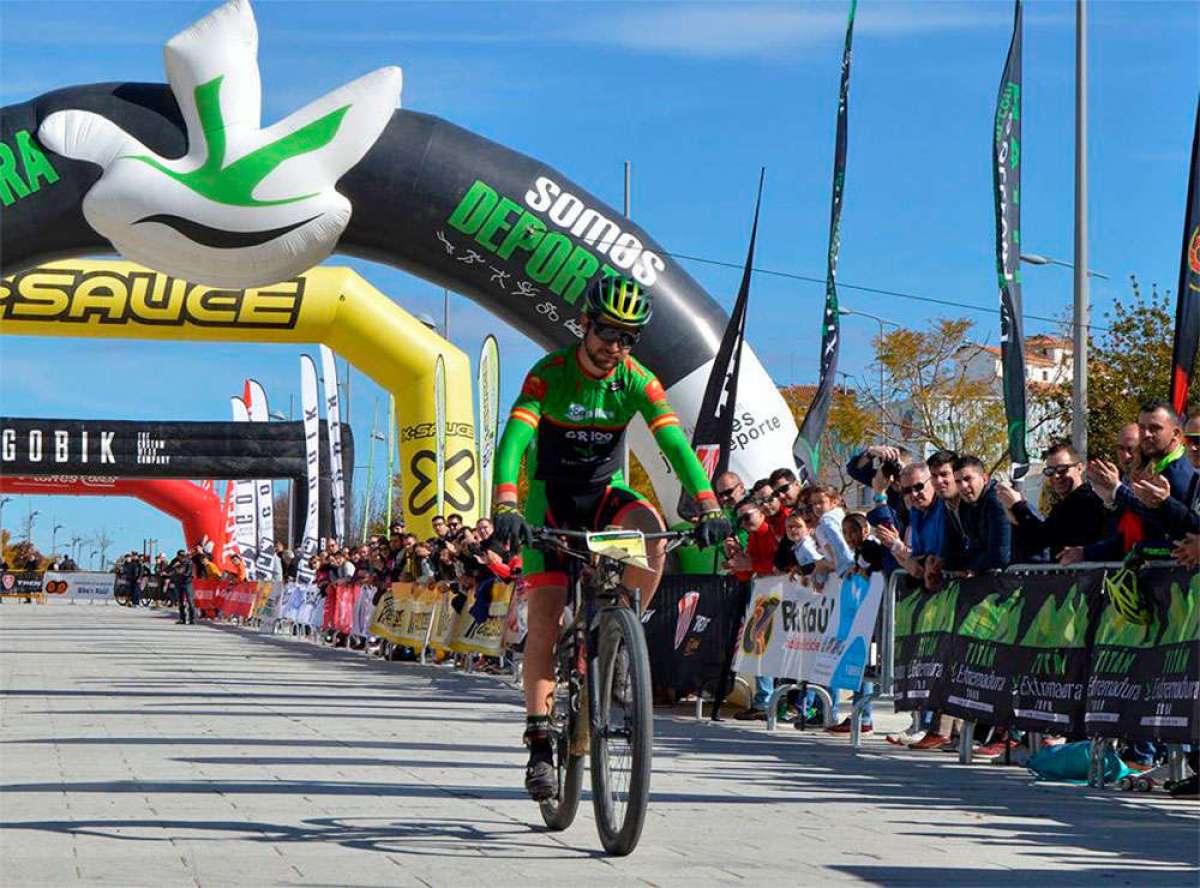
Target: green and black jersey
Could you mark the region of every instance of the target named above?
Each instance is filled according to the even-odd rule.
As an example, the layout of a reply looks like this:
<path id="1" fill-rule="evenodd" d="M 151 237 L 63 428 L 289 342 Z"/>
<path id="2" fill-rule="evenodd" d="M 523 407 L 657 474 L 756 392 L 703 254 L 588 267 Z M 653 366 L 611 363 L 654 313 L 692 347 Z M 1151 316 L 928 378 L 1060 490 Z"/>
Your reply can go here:
<path id="1" fill-rule="evenodd" d="M 620 470 L 621 445 L 628 422 L 640 412 L 660 449 L 690 495 L 696 498 L 703 510 L 718 508 L 707 475 L 686 438 L 657 378 L 634 358 L 628 357 L 602 378 L 591 377 L 581 365 L 577 345 L 550 353 L 531 368 L 514 405 L 499 446 L 496 461 L 496 495 L 515 494 L 521 457 L 536 436 L 536 463 L 531 477 L 552 487 L 583 488 L 605 486 Z"/>

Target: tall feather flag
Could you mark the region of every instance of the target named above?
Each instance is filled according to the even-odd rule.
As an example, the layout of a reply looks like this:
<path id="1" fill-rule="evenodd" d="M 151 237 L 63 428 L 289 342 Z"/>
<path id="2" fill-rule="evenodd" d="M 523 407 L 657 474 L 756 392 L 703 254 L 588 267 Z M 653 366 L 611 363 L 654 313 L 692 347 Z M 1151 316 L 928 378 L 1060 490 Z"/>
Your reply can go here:
<path id="1" fill-rule="evenodd" d="M 480 473 L 480 516 L 488 516 L 491 512 L 492 487 L 496 441 L 499 423 L 499 360 L 498 343 L 495 337 L 489 334 L 484 340 L 479 358 L 477 386 L 479 401 L 478 444 L 478 462 Z"/>
<path id="2" fill-rule="evenodd" d="M 435 361 L 434 392 L 435 420 L 435 463 L 436 515 L 444 515 L 446 486 L 445 481 L 447 425 L 446 374 L 444 358 L 440 353 Z"/>
<path id="3" fill-rule="evenodd" d="M 1020 271 L 1020 178 L 1022 158 L 1021 131 L 1022 101 L 1022 2 L 1016 0 L 1012 37 L 997 99 L 993 136 L 993 188 L 995 204 L 996 256 L 1000 301 L 1002 382 L 1006 419 L 1008 451 L 1012 463 L 1011 476 L 1018 485 L 1027 473 L 1029 460 L 1026 448 L 1026 381 Z"/>
<path id="4" fill-rule="evenodd" d="M 1200 100 L 1198 100 L 1193 140 L 1179 284 L 1177 294 L 1170 400 L 1177 415 L 1182 416 L 1187 406 L 1189 391 L 1189 382 L 1194 370 L 1200 338 Z"/>
<path id="5" fill-rule="evenodd" d="M 692 446 L 711 480 L 728 470 L 729 463 L 748 300 L 765 172 L 765 167 L 760 173 L 751 234 L 742 278 L 736 300 L 711 369 L 692 439 Z M 697 506 L 684 490 L 680 497 L 678 512 L 682 515 L 695 515 Z"/>
<path id="6" fill-rule="evenodd" d="M 268 580 L 273 577 L 276 563 L 274 521 L 274 486 L 272 478 L 254 480 L 257 521 L 256 560 L 258 579 Z M 265 389 L 256 379 L 246 379 L 244 386 L 243 399 L 247 405 L 250 421 L 264 423 L 270 422 L 269 406 Z"/>
<path id="7" fill-rule="evenodd" d="M 824 432 L 835 386 L 840 340 L 840 324 L 836 280 L 840 243 L 840 222 L 843 198 L 848 136 L 848 103 L 851 67 L 853 30 L 857 0 L 851 0 L 843 52 L 837 114 L 833 180 L 827 261 L 826 293 L 823 317 L 819 381 L 816 393 L 806 412 L 793 446 L 793 457 L 802 479 L 811 484 L 817 479 L 820 468 L 820 440 Z"/>
<path id="8" fill-rule="evenodd" d="M 309 565 L 310 558 L 318 553 L 319 515 L 319 440 L 320 422 L 316 364 L 310 356 L 306 354 L 300 356 L 301 372 L 301 402 L 305 440 L 307 504 L 297 575 L 298 583 L 312 583 L 315 573 Z"/>

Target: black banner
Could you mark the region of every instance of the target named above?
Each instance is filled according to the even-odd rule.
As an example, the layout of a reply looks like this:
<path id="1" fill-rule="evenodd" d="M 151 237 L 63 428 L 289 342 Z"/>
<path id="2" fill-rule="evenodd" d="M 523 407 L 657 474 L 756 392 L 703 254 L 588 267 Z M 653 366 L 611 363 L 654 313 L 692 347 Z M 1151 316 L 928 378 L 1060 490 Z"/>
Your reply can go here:
<path id="1" fill-rule="evenodd" d="M 1177 415 L 1183 416 L 1187 406 L 1190 380 L 1194 372 L 1197 350 L 1200 345 L 1200 101 L 1198 99 L 1192 149 L 1182 253 L 1175 322 L 1170 400 Z"/>
<path id="2" fill-rule="evenodd" d="M 0 571 L 0 595 L 32 597 L 42 594 L 43 580 L 43 571 Z"/>
<path id="3" fill-rule="evenodd" d="M 238 423 L 228 422 L 88 420 L 11 418 L 0 418 L 0 474 L 11 476 L 67 475 L 90 477 L 213 479 L 305 479 L 305 450 L 303 422 Z M 350 426 L 341 423 L 344 468 L 348 478 L 353 471 L 353 444 Z M 321 424 L 322 453 L 328 452 L 326 425 Z M 325 461 L 321 472 L 329 472 Z"/>
<path id="4" fill-rule="evenodd" d="M 840 243 L 840 220 L 844 186 L 848 130 L 848 104 L 853 29 L 857 0 L 851 0 L 848 23 L 845 36 L 837 115 L 833 181 L 827 261 L 826 295 L 822 325 L 822 342 L 818 388 L 806 412 L 793 447 L 793 457 L 804 481 L 815 483 L 820 469 L 820 440 L 824 432 L 835 383 L 840 341 L 840 320 L 836 284 L 836 277 Z"/>
<path id="5" fill-rule="evenodd" d="M 736 300 L 710 372 L 692 440 L 693 448 L 701 461 L 710 480 L 728 470 L 732 441 L 745 324 L 765 170 L 760 174 L 751 234 L 742 278 Z M 695 514 L 697 508 L 685 491 L 681 491 L 678 509 L 681 515 Z"/>
<path id="6" fill-rule="evenodd" d="M 936 593 L 906 580 L 897 591 L 895 610 L 895 707 L 898 712 L 921 708 L 938 709 L 944 699 L 945 679 L 950 669 L 948 640 L 953 633 L 959 589 L 955 583 Z"/>
<path id="7" fill-rule="evenodd" d="M 896 607 L 896 710 L 923 708 L 981 722 L 1056 733 L 1193 742 L 1200 737 L 1200 574 L 1179 567 L 1149 565 L 1138 571 L 1039 571 L 986 576 L 953 583 L 935 594 L 917 586 L 898 589 Z M 1150 616 L 1145 624 L 1125 621 L 1109 603 L 1108 588 L 1119 582 L 1141 597 Z"/>
<path id="8" fill-rule="evenodd" d="M 1014 480 L 1020 480 L 1028 471 L 1028 457 L 1026 449 L 1026 385 L 1020 268 L 1020 200 L 1022 84 L 1022 0 L 1016 0 L 1013 33 L 997 99 L 992 150 L 996 232 L 996 253 L 1001 309 L 1000 316 L 1001 326 L 1000 343 L 1008 448 Z"/>
<path id="9" fill-rule="evenodd" d="M 653 687 L 658 690 L 669 690 L 677 697 L 702 691 L 717 692 L 730 663 L 730 641 L 738 630 L 744 609 L 744 586 L 729 576 L 669 575 L 664 576 L 650 608 L 643 617 L 651 664 Z"/>
<path id="10" fill-rule="evenodd" d="M 948 642 L 948 668 L 942 710 L 952 716 L 1040 731 L 1070 732 L 1082 724 L 1089 662 L 1087 639 L 1094 604 L 1099 601 L 1101 572 L 1066 574 L 1026 574 L 985 579 L 983 591 L 968 584 L 960 596 L 955 620 L 957 629 Z"/>
<path id="11" fill-rule="evenodd" d="M 1148 623 L 1133 623 L 1122 618 L 1110 604 L 1101 614 L 1094 641 L 1087 698 L 1086 727 L 1092 735 L 1152 738 L 1179 743 L 1196 742 L 1200 734 L 1200 574 L 1188 570 L 1146 567 L 1137 573 L 1123 569 L 1104 579 L 1107 588 L 1119 583 L 1135 590 L 1147 608 Z"/>

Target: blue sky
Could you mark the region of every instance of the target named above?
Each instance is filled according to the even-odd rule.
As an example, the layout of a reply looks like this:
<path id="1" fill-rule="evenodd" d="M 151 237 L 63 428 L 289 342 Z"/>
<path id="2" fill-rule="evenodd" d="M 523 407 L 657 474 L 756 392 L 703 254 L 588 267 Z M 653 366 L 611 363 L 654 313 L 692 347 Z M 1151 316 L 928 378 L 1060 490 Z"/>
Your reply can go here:
<path id="1" fill-rule="evenodd" d="M 403 107 L 430 112 L 547 162 L 619 207 L 624 160 L 634 163 L 633 216 L 671 252 L 741 263 L 759 166 L 768 167 L 757 265 L 823 279 L 837 83 L 846 4 L 456 3 L 258 2 L 264 121 L 277 119 L 347 80 L 389 63 L 404 68 Z M 990 183 L 990 129 L 996 90 L 1010 35 L 1010 2 L 862 2 L 856 26 L 840 276 L 842 303 L 917 328 L 945 315 L 976 319 L 978 339 L 997 341 Z M 1172 288 L 1177 277 L 1189 141 L 1200 73 L 1200 5 L 1189 2 L 1092 2 L 1090 6 L 1090 265 L 1112 277 L 1092 284 L 1097 315 L 1128 292 L 1128 274 Z M 1 342 L 0 414 L 108 418 L 224 419 L 247 374 L 262 380 L 277 407 L 298 389 L 297 348 L 9 338 Z M 164 81 L 161 45 L 216 4 L 187 2 L 5 2 L 0 3 L 0 103 L 15 103 L 65 85 L 118 80 Z M 1073 4 L 1034 1 L 1026 5 L 1023 249 L 1071 259 L 1073 201 Z M 815 382 L 822 285 L 758 274 L 754 282 L 748 328 L 751 341 L 777 382 Z M 107 525 L 119 551 L 154 536 L 173 548 L 181 536 L 175 523 L 138 502 L 36 498 L 35 541 L 48 549 L 51 518 L 84 537 Z M 484 333 L 496 332 L 501 342 L 504 401 L 510 398 L 539 349 L 463 298 L 450 295 L 450 339 L 474 357 Z M 441 317 L 442 291 L 386 266 L 334 258 L 330 264 L 350 264 L 409 310 Z M 1066 268 L 1025 268 L 1027 314 L 1061 318 L 1071 303 L 1071 274 Z M 842 369 L 866 379 L 874 322 L 845 319 Z M 383 393 L 357 372 L 352 379 L 352 418 L 363 466 L 373 406 Z M 738 286 L 738 270 L 685 261 L 692 274 L 727 306 Z M 852 283 L 983 307 L 975 311 L 857 292 Z M 3 511 L 10 528 L 28 507 L 20 497 Z M 1052 329 L 1049 323 L 1028 319 L 1027 333 Z"/>

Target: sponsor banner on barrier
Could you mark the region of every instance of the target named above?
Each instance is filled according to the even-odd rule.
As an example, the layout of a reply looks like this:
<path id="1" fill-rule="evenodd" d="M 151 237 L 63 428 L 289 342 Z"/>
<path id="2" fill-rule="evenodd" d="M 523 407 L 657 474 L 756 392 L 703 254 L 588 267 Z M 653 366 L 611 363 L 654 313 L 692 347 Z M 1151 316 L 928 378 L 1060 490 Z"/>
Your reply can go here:
<path id="1" fill-rule="evenodd" d="M 944 695 L 944 677 L 948 670 L 946 659 L 947 651 L 940 641 L 953 631 L 958 588 L 956 583 L 934 593 L 919 586 L 898 590 L 895 608 L 895 640 L 896 650 L 894 699 L 897 711 L 938 706 Z"/>
<path id="2" fill-rule="evenodd" d="M 47 601 L 94 602 L 108 602 L 114 600 L 115 576 L 110 572 L 55 572 L 47 571 L 43 577 L 43 589 L 47 596 Z"/>
<path id="3" fill-rule="evenodd" d="M 412 584 L 396 582 L 382 594 L 375 606 L 369 629 L 371 634 L 396 644 L 401 644 L 408 616 L 408 604 L 412 599 Z"/>
<path id="4" fill-rule="evenodd" d="M 945 692 L 941 707 L 948 715 L 1042 731 L 1060 731 L 1080 723 L 1083 714 L 1089 655 L 1086 645 L 1092 610 L 1100 585 L 1100 573 L 1076 573 L 1069 575 L 1045 573 L 985 578 L 982 582 L 968 581 L 959 588 L 953 635 L 943 641 L 946 649 Z"/>
<path id="5" fill-rule="evenodd" d="M 364 637 L 368 635 L 374 609 L 374 600 L 378 590 L 375 586 L 362 586 L 359 590 L 358 598 L 355 607 L 352 630 L 352 634 L 359 637 Z"/>
<path id="6" fill-rule="evenodd" d="M 193 584 L 193 607 L 200 612 L 216 612 L 218 603 L 218 594 L 219 584 L 217 580 L 201 579 L 194 579 Z"/>
<path id="7" fill-rule="evenodd" d="M 735 663 L 735 669 L 758 675 L 807 681 L 830 688 L 856 690 L 860 688 L 884 587 L 883 574 L 875 573 L 869 578 L 855 574 L 843 578 L 830 574 L 819 592 L 785 576 L 755 579 L 751 600 L 747 608 Z"/>
<path id="8" fill-rule="evenodd" d="M 1182 569 L 1146 568 L 1139 572 L 1120 570 L 1104 578 L 1106 590 L 1119 583 L 1138 594 L 1144 606 L 1141 622 L 1126 621 L 1109 602 L 1100 615 L 1092 647 L 1085 720 L 1086 731 L 1093 736 L 1151 737 L 1168 742 L 1196 742 L 1200 733 L 1200 574 Z"/>
<path id="9" fill-rule="evenodd" d="M 471 594 L 469 605 L 464 607 L 460 615 L 451 649 L 458 653 L 477 653 L 489 656 L 500 656 L 503 650 L 502 641 L 513 590 L 512 585 L 488 578 L 478 584 Z"/>
<path id="10" fill-rule="evenodd" d="M 244 582 L 219 584 L 216 594 L 216 604 L 219 615 L 224 618 L 234 617 L 249 618 L 258 599 L 259 590 L 258 583 L 253 580 Z"/>
<path id="11" fill-rule="evenodd" d="M 23 597 L 41 596 L 42 592 L 43 580 L 43 571 L 5 571 L 0 573 L 0 596 Z"/>
<path id="12" fill-rule="evenodd" d="M 1180 567 L 1147 565 L 1141 569 L 1023 572 L 971 578 L 934 593 L 919 587 L 898 589 L 896 605 L 895 707 L 899 710 L 925 708 L 983 722 L 1067 734 L 1085 732 L 1092 736 L 1159 739 L 1169 742 L 1194 742 L 1200 734 L 1200 575 Z M 1112 590 L 1118 585 L 1143 605 L 1138 620 L 1124 619 L 1111 604 Z"/>
<path id="13" fill-rule="evenodd" d="M 706 690 L 715 691 L 728 672 L 731 655 L 746 606 L 746 585 L 729 576 L 668 575 L 663 578 L 651 607 L 642 615 L 651 664 L 653 688 L 671 690 L 677 696 Z"/>

